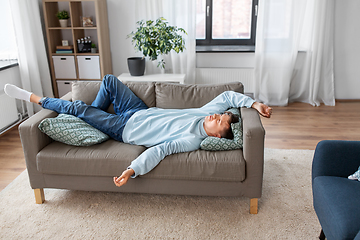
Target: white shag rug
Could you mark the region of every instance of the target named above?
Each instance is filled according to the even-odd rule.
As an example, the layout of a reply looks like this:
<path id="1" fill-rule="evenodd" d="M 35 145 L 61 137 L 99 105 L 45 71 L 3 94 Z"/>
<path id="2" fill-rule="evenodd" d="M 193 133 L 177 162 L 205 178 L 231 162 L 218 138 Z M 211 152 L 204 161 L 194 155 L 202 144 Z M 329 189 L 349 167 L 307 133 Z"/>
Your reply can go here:
<path id="1" fill-rule="evenodd" d="M 263 188 L 263 195 L 259 202 L 259 212 L 256 216 L 249 214 L 249 199 L 241 197 L 205 197 L 162 195 L 117 193 L 74 191 L 53 189 L 45 189 L 46 202 L 40 205 L 35 203 L 33 191 L 30 187 L 26 170 L 18 176 L 13 182 L 0 192 L 0 239 L 176 239 L 317 239 L 321 229 L 312 205 L 311 174 L 311 167 L 314 150 L 291 150 L 265 149 L 265 164 Z"/>

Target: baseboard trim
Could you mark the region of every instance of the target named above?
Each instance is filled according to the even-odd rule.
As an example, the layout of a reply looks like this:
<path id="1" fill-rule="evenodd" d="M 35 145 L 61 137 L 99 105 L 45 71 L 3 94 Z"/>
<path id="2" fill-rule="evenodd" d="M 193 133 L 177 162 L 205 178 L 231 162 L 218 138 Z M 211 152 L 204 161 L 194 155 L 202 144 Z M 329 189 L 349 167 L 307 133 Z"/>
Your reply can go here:
<path id="1" fill-rule="evenodd" d="M 335 102 L 360 102 L 360 99 L 335 99 Z"/>

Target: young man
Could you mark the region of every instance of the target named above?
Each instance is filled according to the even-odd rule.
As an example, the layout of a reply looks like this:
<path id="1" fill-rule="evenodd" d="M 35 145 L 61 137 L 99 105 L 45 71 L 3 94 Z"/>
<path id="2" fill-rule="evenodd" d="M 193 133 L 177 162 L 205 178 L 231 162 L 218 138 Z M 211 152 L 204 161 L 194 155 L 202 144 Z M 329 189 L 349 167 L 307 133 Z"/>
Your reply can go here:
<path id="1" fill-rule="evenodd" d="M 199 148 L 202 140 L 208 136 L 219 137 L 228 137 L 231 130 L 232 115 L 224 112 L 231 107 L 251 107 L 255 109 L 263 116 L 269 118 L 272 112 L 271 108 L 242 94 L 231 91 L 224 92 L 202 107 L 190 109 L 171 109 L 149 108 L 126 86 L 114 76 L 106 75 L 103 80 L 99 91 L 93 103 L 88 105 L 81 101 L 72 102 L 54 98 L 41 97 L 10 84 L 6 84 L 4 90 L 7 95 L 16 98 L 39 104 L 44 108 L 52 110 L 59 113 L 70 114 L 80 118 L 89 124 L 112 137 L 113 139 L 127 143 L 145 146 L 149 148 L 135 159 L 120 177 L 114 177 L 113 182 L 119 187 L 127 183 L 130 177 L 134 177 L 145 174 L 150 171 L 164 158 L 169 154 L 193 151 Z M 111 102 L 114 106 L 115 115 L 106 112 Z"/>

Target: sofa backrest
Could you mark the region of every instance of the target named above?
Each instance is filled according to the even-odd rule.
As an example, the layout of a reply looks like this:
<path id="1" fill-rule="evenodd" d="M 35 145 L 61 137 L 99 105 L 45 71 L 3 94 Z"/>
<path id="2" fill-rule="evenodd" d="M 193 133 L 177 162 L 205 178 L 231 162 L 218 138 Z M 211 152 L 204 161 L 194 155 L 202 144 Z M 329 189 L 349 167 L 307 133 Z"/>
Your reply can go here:
<path id="1" fill-rule="evenodd" d="M 197 108 L 201 107 L 209 102 L 224 91 L 232 90 L 233 91 L 243 93 L 243 86 L 241 82 L 232 82 L 234 83 L 214 84 L 203 84 L 199 85 L 189 84 L 183 84 L 161 83 L 156 83 L 155 87 L 156 95 L 156 107 L 163 108 L 173 108 L 177 109 L 192 108 Z"/>
<path id="2" fill-rule="evenodd" d="M 97 94 L 100 88 L 101 82 L 77 81 L 78 82 L 73 82 L 72 87 L 72 101 L 76 100 L 80 100 L 86 103 L 86 104 L 90 104 L 94 101 Z M 151 107 L 155 107 L 155 83 L 147 82 L 124 82 L 124 84 L 128 86 L 138 97 L 142 99 L 147 106 Z"/>
<path id="3" fill-rule="evenodd" d="M 196 108 L 204 105 L 223 92 L 230 90 L 243 93 L 243 86 L 241 82 L 237 82 L 220 84 L 204 84 L 200 85 L 186 84 L 164 83 L 142 82 L 124 82 L 139 98 L 143 100 L 148 107 L 171 108 L 179 109 L 188 108 Z M 94 100 L 100 88 L 101 82 L 79 81 L 72 83 L 72 100 L 80 100 L 90 105 Z M 112 105 L 108 111 L 113 113 Z"/>
<path id="4" fill-rule="evenodd" d="M 77 81 L 78 82 L 73 82 L 72 87 L 72 101 L 79 100 L 84 102 L 89 105 L 94 101 L 98 92 L 100 88 L 101 82 Z M 145 104 L 149 107 L 155 107 L 155 83 L 149 82 L 124 82 L 124 84 L 128 86 L 139 98 L 143 100 Z M 107 111 L 114 114 L 113 106 L 112 103 Z"/>

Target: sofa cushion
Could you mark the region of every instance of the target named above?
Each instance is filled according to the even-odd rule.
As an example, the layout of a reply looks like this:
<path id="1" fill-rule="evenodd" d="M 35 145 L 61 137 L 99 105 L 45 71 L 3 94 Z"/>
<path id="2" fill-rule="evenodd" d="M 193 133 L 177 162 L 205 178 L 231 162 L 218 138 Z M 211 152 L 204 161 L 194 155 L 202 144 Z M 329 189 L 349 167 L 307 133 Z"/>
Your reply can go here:
<path id="1" fill-rule="evenodd" d="M 142 146 L 131 145 L 123 143 L 111 139 L 100 144 L 89 147 L 79 147 L 67 145 L 59 142 L 54 142 L 48 145 L 38 153 L 36 159 L 38 171 L 48 174 L 77 175 L 88 176 L 116 176 L 121 174 L 139 154 L 141 154 L 146 148 Z"/>
<path id="2" fill-rule="evenodd" d="M 162 160 L 160 164 L 151 171 L 142 177 L 146 178 L 169 179 L 194 180 L 221 181 L 235 181 L 239 182 L 245 180 L 245 161 L 243 158 L 242 150 L 222 151 L 213 152 L 201 150 L 196 150 L 196 151 L 174 154 L 168 156 Z"/>
<path id="3" fill-rule="evenodd" d="M 327 239 L 354 239 L 360 229 L 358 219 L 360 215 L 360 210 L 359 206 L 360 202 L 360 183 L 343 177 L 327 176 L 318 176 L 313 181 L 314 208 L 319 219 Z"/>
<path id="4" fill-rule="evenodd" d="M 70 115 L 64 114 L 60 114 L 55 118 L 47 118 L 42 121 L 41 122 L 38 127 L 40 130 L 54 140 L 70 145 L 79 146 L 89 146 L 101 143 L 109 139 L 109 136 L 88 124 L 81 119 L 77 117 Z"/>
<path id="5" fill-rule="evenodd" d="M 79 100 L 80 100 L 89 105 L 94 101 L 100 88 L 101 82 L 97 81 L 92 82 L 86 81 L 77 81 L 72 83 L 72 101 Z"/>
<path id="6" fill-rule="evenodd" d="M 100 88 L 101 82 L 97 82 L 93 81 L 94 82 L 84 81 L 77 81 L 72 83 L 72 101 L 79 100 L 83 101 L 87 104 L 91 104 L 95 99 L 98 92 Z M 149 107 L 155 107 L 155 84 L 150 82 L 124 82 L 124 84 L 130 88 L 135 94 L 137 96 L 144 101 L 145 104 Z"/>
<path id="7" fill-rule="evenodd" d="M 45 174 L 77 175 L 94 176 L 108 176 L 110 177 L 120 175 L 130 164 L 135 158 L 146 149 L 141 146 L 131 145 L 111 140 L 109 140 L 101 144 L 88 147 L 78 147 L 66 145 L 58 142 L 53 142 L 40 151 L 37 156 L 37 170 Z M 144 178 L 169 179 L 196 180 L 227 181 L 243 181 L 245 178 L 245 162 L 242 156 L 241 150 L 213 152 L 198 150 L 197 151 L 175 154 L 168 156 L 162 160 L 160 164 L 147 174 L 139 177 Z"/>
<path id="8" fill-rule="evenodd" d="M 145 104 L 149 107 L 154 107 L 156 106 L 155 89 L 155 83 L 151 82 L 134 82 L 129 81 L 123 83 L 130 88 L 134 93 L 137 96 L 144 101 Z"/>
<path id="9" fill-rule="evenodd" d="M 193 85 L 180 84 L 168 83 L 156 83 L 155 87 L 156 95 L 156 107 L 169 109 L 170 108 L 180 109 L 191 108 L 198 108 L 203 106 L 212 100 L 217 96 L 223 92 L 230 90 L 238 92 L 243 93 L 243 86 L 241 82 L 234 82 L 232 83 L 213 84 Z"/>

